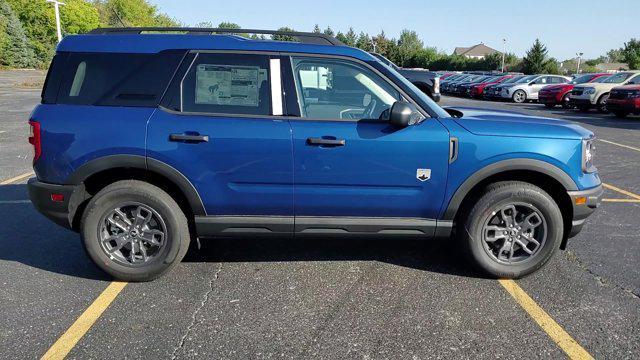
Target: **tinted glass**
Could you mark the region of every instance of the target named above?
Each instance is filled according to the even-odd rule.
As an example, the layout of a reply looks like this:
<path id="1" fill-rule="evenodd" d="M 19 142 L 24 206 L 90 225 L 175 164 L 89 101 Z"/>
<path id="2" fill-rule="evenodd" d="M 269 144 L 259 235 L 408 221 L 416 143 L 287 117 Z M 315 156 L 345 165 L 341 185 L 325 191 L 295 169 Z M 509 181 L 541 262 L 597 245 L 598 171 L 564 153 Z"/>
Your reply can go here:
<path id="1" fill-rule="evenodd" d="M 394 102 L 401 99 L 399 92 L 391 85 L 378 75 L 364 66 L 353 62 L 335 59 L 309 58 L 294 58 L 292 62 L 294 75 L 301 109 L 301 116 L 316 119 L 341 119 L 348 120 L 371 119 L 384 119 L 388 109 L 392 106 Z"/>
<path id="2" fill-rule="evenodd" d="M 628 84 L 631 85 L 636 85 L 640 84 L 640 75 L 636 75 L 633 79 L 630 80 Z"/>
<path id="3" fill-rule="evenodd" d="M 156 106 L 182 57 L 183 52 L 165 52 L 158 54 L 91 53 L 73 53 L 69 54 L 64 66 L 64 74 L 57 97 L 57 103 L 83 105 L 136 106 Z"/>
<path id="4" fill-rule="evenodd" d="M 269 78 L 269 57 L 260 55 L 228 54 L 214 54 L 200 53 L 197 57 L 182 81 L 181 92 L 182 103 L 181 110 L 187 112 L 262 115 L 271 115 L 271 96 Z"/>
<path id="5" fill-rule="evenodd" d="M 623 82 L 633 75 L 632 73 L 618 73 L 608 77 L 605 81 L 604 79 L 603 83 L 621 83 Z"/>

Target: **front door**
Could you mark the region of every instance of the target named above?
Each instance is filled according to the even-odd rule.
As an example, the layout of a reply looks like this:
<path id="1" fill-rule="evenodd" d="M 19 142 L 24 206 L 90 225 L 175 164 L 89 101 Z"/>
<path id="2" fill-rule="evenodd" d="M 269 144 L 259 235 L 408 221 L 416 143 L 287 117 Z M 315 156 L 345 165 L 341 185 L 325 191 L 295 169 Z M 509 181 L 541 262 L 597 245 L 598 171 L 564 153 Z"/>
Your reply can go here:
<path id="1" fill-rule="evenodd" d="M 303 218 L 330 217 L 401 218 L 435 219 L 442 203 L 447 178 L 449 133 L 438 120 L 414 114 L 421 123 L 400 129 L 391 126 L 386 119 L 393 103 L 404 98 L 397 88 L 367 64 L 344 59 L 320 57 L 294 57 L 291 62 L 301 117 L 290 119 L 293 132 L 295 185 L 294 189 L 296 228 Z"/>
<path id="2" fill-rule="evenodd" d="M 280 89 L 280 60 L 266 55 L 215 53 L 199 53 L 186 60 L 176 76 L 163 102 L 164 106 L 157 110 L 149 122 L 147 152 L 148 157 L 164 162 L 178 170 L 193 184 L 200 196 L 209 218 L 224 217 L 220 223 L 231 222 L 230 218 L 250 217 L 249 225 L 259 223 L 256 219 L 273 216 L 290 221 L 283 222 L 293 228 L 293 165 L 290 123 L 273 115 L 281 115 L 282 93 Z M 272 97 L 272 84 L 276 92 Z"/>

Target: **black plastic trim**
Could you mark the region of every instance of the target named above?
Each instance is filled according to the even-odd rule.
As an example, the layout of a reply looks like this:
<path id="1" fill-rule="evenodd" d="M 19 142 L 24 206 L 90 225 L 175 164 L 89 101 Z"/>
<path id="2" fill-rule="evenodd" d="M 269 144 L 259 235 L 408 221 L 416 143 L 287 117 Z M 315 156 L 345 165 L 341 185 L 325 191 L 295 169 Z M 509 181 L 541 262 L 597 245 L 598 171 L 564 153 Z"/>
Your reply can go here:
<path id="1" fill-rule="evenodd" d="M 568 191 L 568 195 L 570 196 L 573 209 L 572 227 L 567 238 L 571 238 L 577 235 L 581 230 L 586 219 L 600 206 L 604 193 L 604 189 L 602 185 L 590 189 L 579 191 Z M 586 197 L 586 204 L 576 205 L 576 197 Z"/>
<path id="2" fill-rule="evenodd" d="M 82 184 L 78 185 L 66 185 L 50 184 L 38 181 L 36 178 L 30 178 L 27 184 L 28 191 L 31 202 L 38 211 L 55 223 L 68 229 L 72 229 L 74 216 L 78 207 L 88 196 Z M 63 194 L 64 200 L 60 202 L 55 202 L 51 200 L 51 194 Z"/>
<path id="3" fill-rule="evenodd" d="M 476 172 L 465 180 L 456 191 L 450 201 L 442 218 L 445 220 L 453 220 L 462 202 L 471 189 L 485 179 L 493 175 L 509 171 L 522 170 L 538 172 L 549 176 L 553 178 L 563 185 L 567 191 L 574 191 L 578 190 L 577 185 L 569 175 L 559 168 L 549 163 L 543 161 L 532 159 L 508 159 L 487 166 Z"/>
<path id="4" fill-rule="evenodd" d="M 106 170 L 116 168 L 131 168 L 151 171 L 164 177 L 176 185 L 186 197 L 192 210 L 195 215 L 207 215 L 202 201 L 197 191 L 191 182 L 180 172 L 168 164 L 152 158 L 146 158 L 140 155 L 111 155 L 92 160 L 78 168 L 67 180 L 67 184 L 74 185 L 82 184 L 87 178 L 96 173 Z"/>
<path id="5" fill-rule="evenodd" d="M 418 218 L 358 217 L 307 217 L 279 216 L 196 216 L 195 221 L 198 236 L 203 237 L 262 234 L 267 235 L 295 234 L 296 236 L 313 235 L 344 235 L 391 236 L 402 235 L 406 236 L 439 237 L 447 237 L 451 234 L 452 222 Z"/>

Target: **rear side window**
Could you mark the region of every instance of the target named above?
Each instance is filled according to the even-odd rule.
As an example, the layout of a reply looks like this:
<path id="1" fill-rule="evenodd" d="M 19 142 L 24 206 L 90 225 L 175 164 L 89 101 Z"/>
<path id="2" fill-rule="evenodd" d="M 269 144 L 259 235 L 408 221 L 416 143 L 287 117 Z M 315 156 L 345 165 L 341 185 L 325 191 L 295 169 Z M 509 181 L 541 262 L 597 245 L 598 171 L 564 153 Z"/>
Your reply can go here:
<path id="1" fill-rule="evenodd" d="M 185 112 L 257 115 L 271 115 L 271 98 L 269 72 L 269 57 L 261 55 L 239 54 L 199 53 L 184 77 L 180 86 L 181 100 L 180 109 Z"/>
<path id="2" fill-rule="evenodd" d="M 57 94 L 57 103 L 62 104 L 115 106 L 156 106 L 159 102 L 166 87 L 183 55 L 183 51 L 169 51 L 156 54 L 94 53 L 70 53 L 64 66 L 64 75 Z"/>

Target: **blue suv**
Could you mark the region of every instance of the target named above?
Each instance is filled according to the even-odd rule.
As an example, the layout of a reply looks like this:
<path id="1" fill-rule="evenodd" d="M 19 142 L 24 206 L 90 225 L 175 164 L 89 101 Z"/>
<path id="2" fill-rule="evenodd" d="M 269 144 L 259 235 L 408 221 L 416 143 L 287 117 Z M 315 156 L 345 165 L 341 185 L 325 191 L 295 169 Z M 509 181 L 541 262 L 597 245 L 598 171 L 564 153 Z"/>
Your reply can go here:
<path id="1" fill-rule="evenodd" d="M 41 97 L 30 119 L 36 178 L 28 182 L 30 197 L 36 209 L 57 223 L 79 232 L 88 254 L 99 267 L 119 280 L 146 281 L 159 277 L 180 262 L 192 242 L 211 237 L 256 236 L 411 236 L 428 238 L 450 238 L 451 251 L 466 255 L 478 268 L 491 276 L 517 278 L 539 269 L 582 228 L 584 221 L 598 205 L 603 191 L 593 160 L 594 134 L 579 126 L 557 120 L 463 108 L 445 110 L 390 67 L 364 51 L 348 47 L 333 38 L 319 34 L 250 30 L 146 28 L 98 29 L 89 34 L 67 37 L 58 45 Z M 252 39 L 236 34 L 245 32 L 273 35 L 276 40 Z"/>

